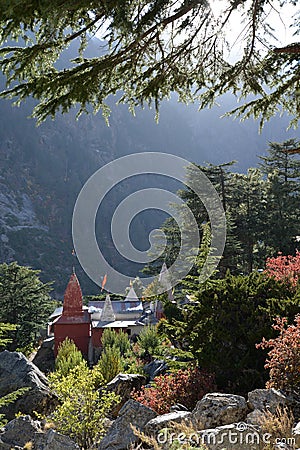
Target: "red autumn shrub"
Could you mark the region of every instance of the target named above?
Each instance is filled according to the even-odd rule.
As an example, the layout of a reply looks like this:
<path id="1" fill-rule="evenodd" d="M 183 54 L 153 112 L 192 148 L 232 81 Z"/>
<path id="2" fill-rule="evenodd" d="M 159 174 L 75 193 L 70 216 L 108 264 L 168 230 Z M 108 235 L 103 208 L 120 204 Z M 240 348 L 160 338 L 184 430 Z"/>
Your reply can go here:
<path id="1" fill-rule="evenodd" d="M 272 276 L 277 280 L 286 281 L 292 284 L 292 286 L 296 286 L 300 278 L 300 251 L 296 251 L 296 256 L 289 255 L 285 256 L 280 253 L 277 257 L 272 258 L 268 258 L 266 262 L 266 271 L 265 271 L 268 275 Z"/>
<path id="2" fill-rule="evenodd" d="M 267 349 L 272 348 L 268 353 L 268 358 L 264 367 L 270 370 L 270 379 L 265 386 L 268 388 L 273 388 L 282 389 L 288 391 L 300 388 L 300 313 L 295 318 L 295 325 L 287 325 L 287 319 L 277 317 L 273 326 L 274 329 L 279 331 L 279 336 L 276 338 L 268 340 L 263 339 L 261 343 L 256 345 L 257 348 Z"/>
<path id="3" fill-rule="evenodd" d="M 143 386 L 139 392 L 133 392 L 132 396 L 135 400 L 152 409 L 159 414 L 164 414 L 169 412 L 172 405 L 179 403 L 185 406 L 190 410 L 194 408 L 198 400 L 200 400 L 206 393 L 213 392 L 216 388 L 214 381 L 214 375 L 197 368 L 191 368 L 193 369 L 179 370 L 177 372 L 165 375 L 161 375 L 155 378 L 152 386 L 147 388 Z"/>

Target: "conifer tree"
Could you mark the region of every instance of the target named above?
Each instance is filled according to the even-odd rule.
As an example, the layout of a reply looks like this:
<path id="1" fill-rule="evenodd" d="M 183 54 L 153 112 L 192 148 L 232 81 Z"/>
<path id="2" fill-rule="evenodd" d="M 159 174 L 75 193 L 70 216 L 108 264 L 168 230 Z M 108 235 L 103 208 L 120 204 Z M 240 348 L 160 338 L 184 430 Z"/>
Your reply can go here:
<path id="1" fill-rule="evenodd" d="M 118 349 L 122 357 L 123 356 L 130 350 L 130 343 L 128 334 L 122 331 L 116 332 L 114 329 L 106 328 L 103 332 L 101 339 L 102 346 L 104 350 L 104 351 L 108 348 L 114 348 Z"/>
<path id="2" fill-rule="evenodd" d="M 106 383 L 110 381 L 117 375 L 121 372 L 123 368 L 123 364 L 120 351 L 116 346 L 111 347 L 107 346 L 102 352 L 99 360 L 97 364 L 97 368 L 98 368 Z"/>
<path id="3" fill-rule="evenodd" d="M 51 289 L 51 283 L 43 283 L 38 276 L 40 271 L 20 266 L 15 262 L 8 264 L 0 264 L 0 321 L 6 323 L 17 325 L 16 330 L 11 333 L 12 341 L 7 348 L 12 351 L 18 348 L 22 349 L 35 344 L 40 335 L 41 328 L 45 326 L 50 313 L 54 310 L 55 304 L 50 298 L 49 293 Z"/>
<path id="4" fill-rule="evenodd" d="M 56 371 L 60 373 L 61 376 L 66 376 L 70 371 L 72 369 L 80 364 L 84 361 L 82 354 L 73 341 L 67 337 L 58 347 L 58 353 L 55 362 L 55 367 Z"/>
<path id="5" fill-rule="evenodd" d="M 235 227 L 234 232 L 239 243 L 241 250 L 239 254 L 240 270 L 243 273 L 251 273 L 254 268 L 262 267 L 267 256 L 264 244 L 264 233 L 266 228 L 267 214 L 265 184 L 261 172 L 257 169 L 252 168 L 245 174 L 232 173 L 230 181 L 232 194 L 229 201 L 229 210 Z"/>
<path id="6" fill-rule="evenodd" d="M 244 393 L 259 386 L 263 387 L 267 375 L 264 370 L 265 354 L 257 351 L 255 346 L 263 337 L 267 339 L 273 336 L 271 326 L 274 317 L 278 315 L 293 318 L 299 307 L 299 299 L 291 287 L 263 274 L 253 273 L 247 276 L 234 276 L 227 273 L 224 279 L 215 279 L 200 285 L 198 289 L 193 291 L 193 302 L 180 308 L 177 305 L 178 313 L 174 321 L 174 310 L 169 317 L 169 311 L 165 310 L 166 319 L 159 328 L 171 340 L 173 344 L 184 350 L 190 351 L 201 367 L 215 373 L 218 387 L 231 392 Z"/>
<path id="7" fill-rule="evenodd" d="M 17 326 L 18 325 L 15 325 L 7 323 L 0 323 L 0 351 L 1 351 L 7 348 L 8 344 L 10 344 L 14 338 L 10 337 L 10 334 L 16 330 Z"/>
<path id="8" fill-rule="evenodd" d="M 266 240 L 266 244 L 273 249 L 273 253 L 282 252 L 285 254 L 294 254 L 296 247 L 296 237 L 299 233 L 300 225 L 299 202 L 300 202 L 300 159 L 298 154 L 292 151 L 300 145 L 295 139 L 291 139 L 282 143 L 270 143 L 267 156 L 261 157 L 262 163 L 260 164 L 262 172 L 267 176 L 267 181 L 266 185 L 267 193 L 267 205 L 268 215 L 266 223 L 266 229 L 267 233 Z"/>

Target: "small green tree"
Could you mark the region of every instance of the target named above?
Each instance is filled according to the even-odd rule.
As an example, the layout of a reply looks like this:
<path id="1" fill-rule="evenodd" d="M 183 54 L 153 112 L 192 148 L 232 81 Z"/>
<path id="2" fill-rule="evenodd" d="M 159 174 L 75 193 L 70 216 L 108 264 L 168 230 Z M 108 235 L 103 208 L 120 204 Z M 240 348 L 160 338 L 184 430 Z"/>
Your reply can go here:
<path id="1" fill-rule="evenodd" d="M 64 377 L 58 371 L 49 376 L 50 386 L 53 391 L 58 397 L 60 403 L 53 413 L 51 417 L 59 431 L 69 436 L 75 440 L 82 449 L 89 449 L 97 445 L 101 439 L 105 431 L 105 416 L 111 408 L 113 404 L 120 399 L 113 393 L 100 392 L 99 388 L 99 383 L 103 385 L 104 381 L 101 375 L 99 367 L 95 366 L 91 371 L 87 366 L 85 361 L 70 370 Z"/>
<path id="2" fill-rule="evenodd" d="M 104 330 L 101 340 L 103 348 L 104 349 L 108 348 L 109 347 L 115 347 L 119 349 L 122 356 L 126 354 L 130 349 L 130 343 L 128 335 L 122 331 L 118 332 L 118 333 L 112 329 L 108 328 Z"/>
<path id="3" fill-rule="evenodd" d="M 57 371 L 63 376 L 67 375 L 70 371 L 72 369 L 81 364 L 84 360 L 82 354 L 78 349 L 73 341 L 67 337 L 58 347 L 58 352 L 55 364 L 56 371 Z"/>
<path id="4" fill-rule="evenodd" d="M 138 343 L 141 348 L 146 352 L 144 353 L 148 353 L 153 356 L 158 350 L 162 342 L 162 338 L 161 337 L 158 333 L 156 326 L 146 326 L 142 331 L 138 337 Z"/>
<path id="5" fill-rule="evenodd" d="M 113 346 L 114 347 L 107 347 L 103 350 L 100 358 L 97 364 L 97 366 L 105 381 L 107 383 L 110 381 L 118 374 L 123 371 L 123 365 L 120 351 L 117 347 Z"/>

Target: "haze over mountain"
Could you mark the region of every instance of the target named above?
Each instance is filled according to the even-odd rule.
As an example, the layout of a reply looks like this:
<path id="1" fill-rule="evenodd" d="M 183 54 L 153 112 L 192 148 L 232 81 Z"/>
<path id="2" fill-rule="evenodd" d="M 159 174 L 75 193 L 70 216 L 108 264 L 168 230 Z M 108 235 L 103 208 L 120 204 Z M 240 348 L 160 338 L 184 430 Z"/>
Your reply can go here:
<path id="1" fill-rule="evenodd" d="M 299 138 L 299 133 L 293 130 L 286 132 L 289 119 L 276 117 L 266 124 L 260 136 L 258 132 L 258 124 L 251 120 L 241 123 L 230 118 L 219 119 L 222 114 L 235 106 L 235 99 L 225 95 L 221 100 L 221 106 L 198 112 L 196 105 L 183 105 L 172 99 L 162 104 L 159 123 L 155 124 L 154 111 L 138 109 L 134 118 L 124 105 L 113 106 L 109 128 L 101 115 L 83 115 L 76 121 L 75 112 L 57 117 L 54 121 L 49 119 L 39 127 L 29 117 L 34 103 L 30 100 L 17 109 L 8 101 L 0 101 L 0 262 L 15 261 L 42 270 L 42 280 L 55 280 L 54 293 L 60 297 L 63 292 L 74 264 L 85 293 L 96 293 L 99 289 L 84 275 L 72 253 L 71 221 L 74 204 L 82 186 L 93 173 L 108 162 L 121 156 L 133 153 L 155 151 L 171 153 L 199 164 L 209 162 L 214 164 L 237 160 L 236 171 L 244 171 L 258 163 L 257 156 L 264 154 L 270 140 L 281 142 L 289 138 Z M 130 192 L 145 186 L 145 180 L 141 181 L 137 179 L 123 189 L 118 189 L 98 214 L 99 230 L 98 240 L 103 240 L 109 232 L 110 220 L 109 210 Z M 132 232 L 135 242 L 139 242 L 141 247 L 147 247 L 148 233 L 153 227 L 158 227 L 165 216 L 145 213 L 135 220 Z M 117 264 L 134 277 L 136 273 L 136 267 L 118 257 L 109 244 L 106 251 L 113 263 Z M 161 187 L 176 189 L 169 181 L 160 181 Z M 104 274 L 99 273 L 99 283 Z M 157 182 L 153 178 L 149 183 Z"/>

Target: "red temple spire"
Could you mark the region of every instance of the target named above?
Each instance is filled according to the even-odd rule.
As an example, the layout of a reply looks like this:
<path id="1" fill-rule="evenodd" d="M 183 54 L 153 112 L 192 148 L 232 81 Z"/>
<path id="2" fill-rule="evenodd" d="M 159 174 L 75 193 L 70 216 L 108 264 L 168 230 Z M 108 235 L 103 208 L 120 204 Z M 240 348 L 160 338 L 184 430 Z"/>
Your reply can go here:
<path id="1" fill-rule="evenodd" d="M 71 276 L 64 295 L 63 311 L 63 315 L 73 316 L 76 315 L 83 315 L 83 304 L 82 293 L 79 282 L 75 273 L 74 272 Z"/>

